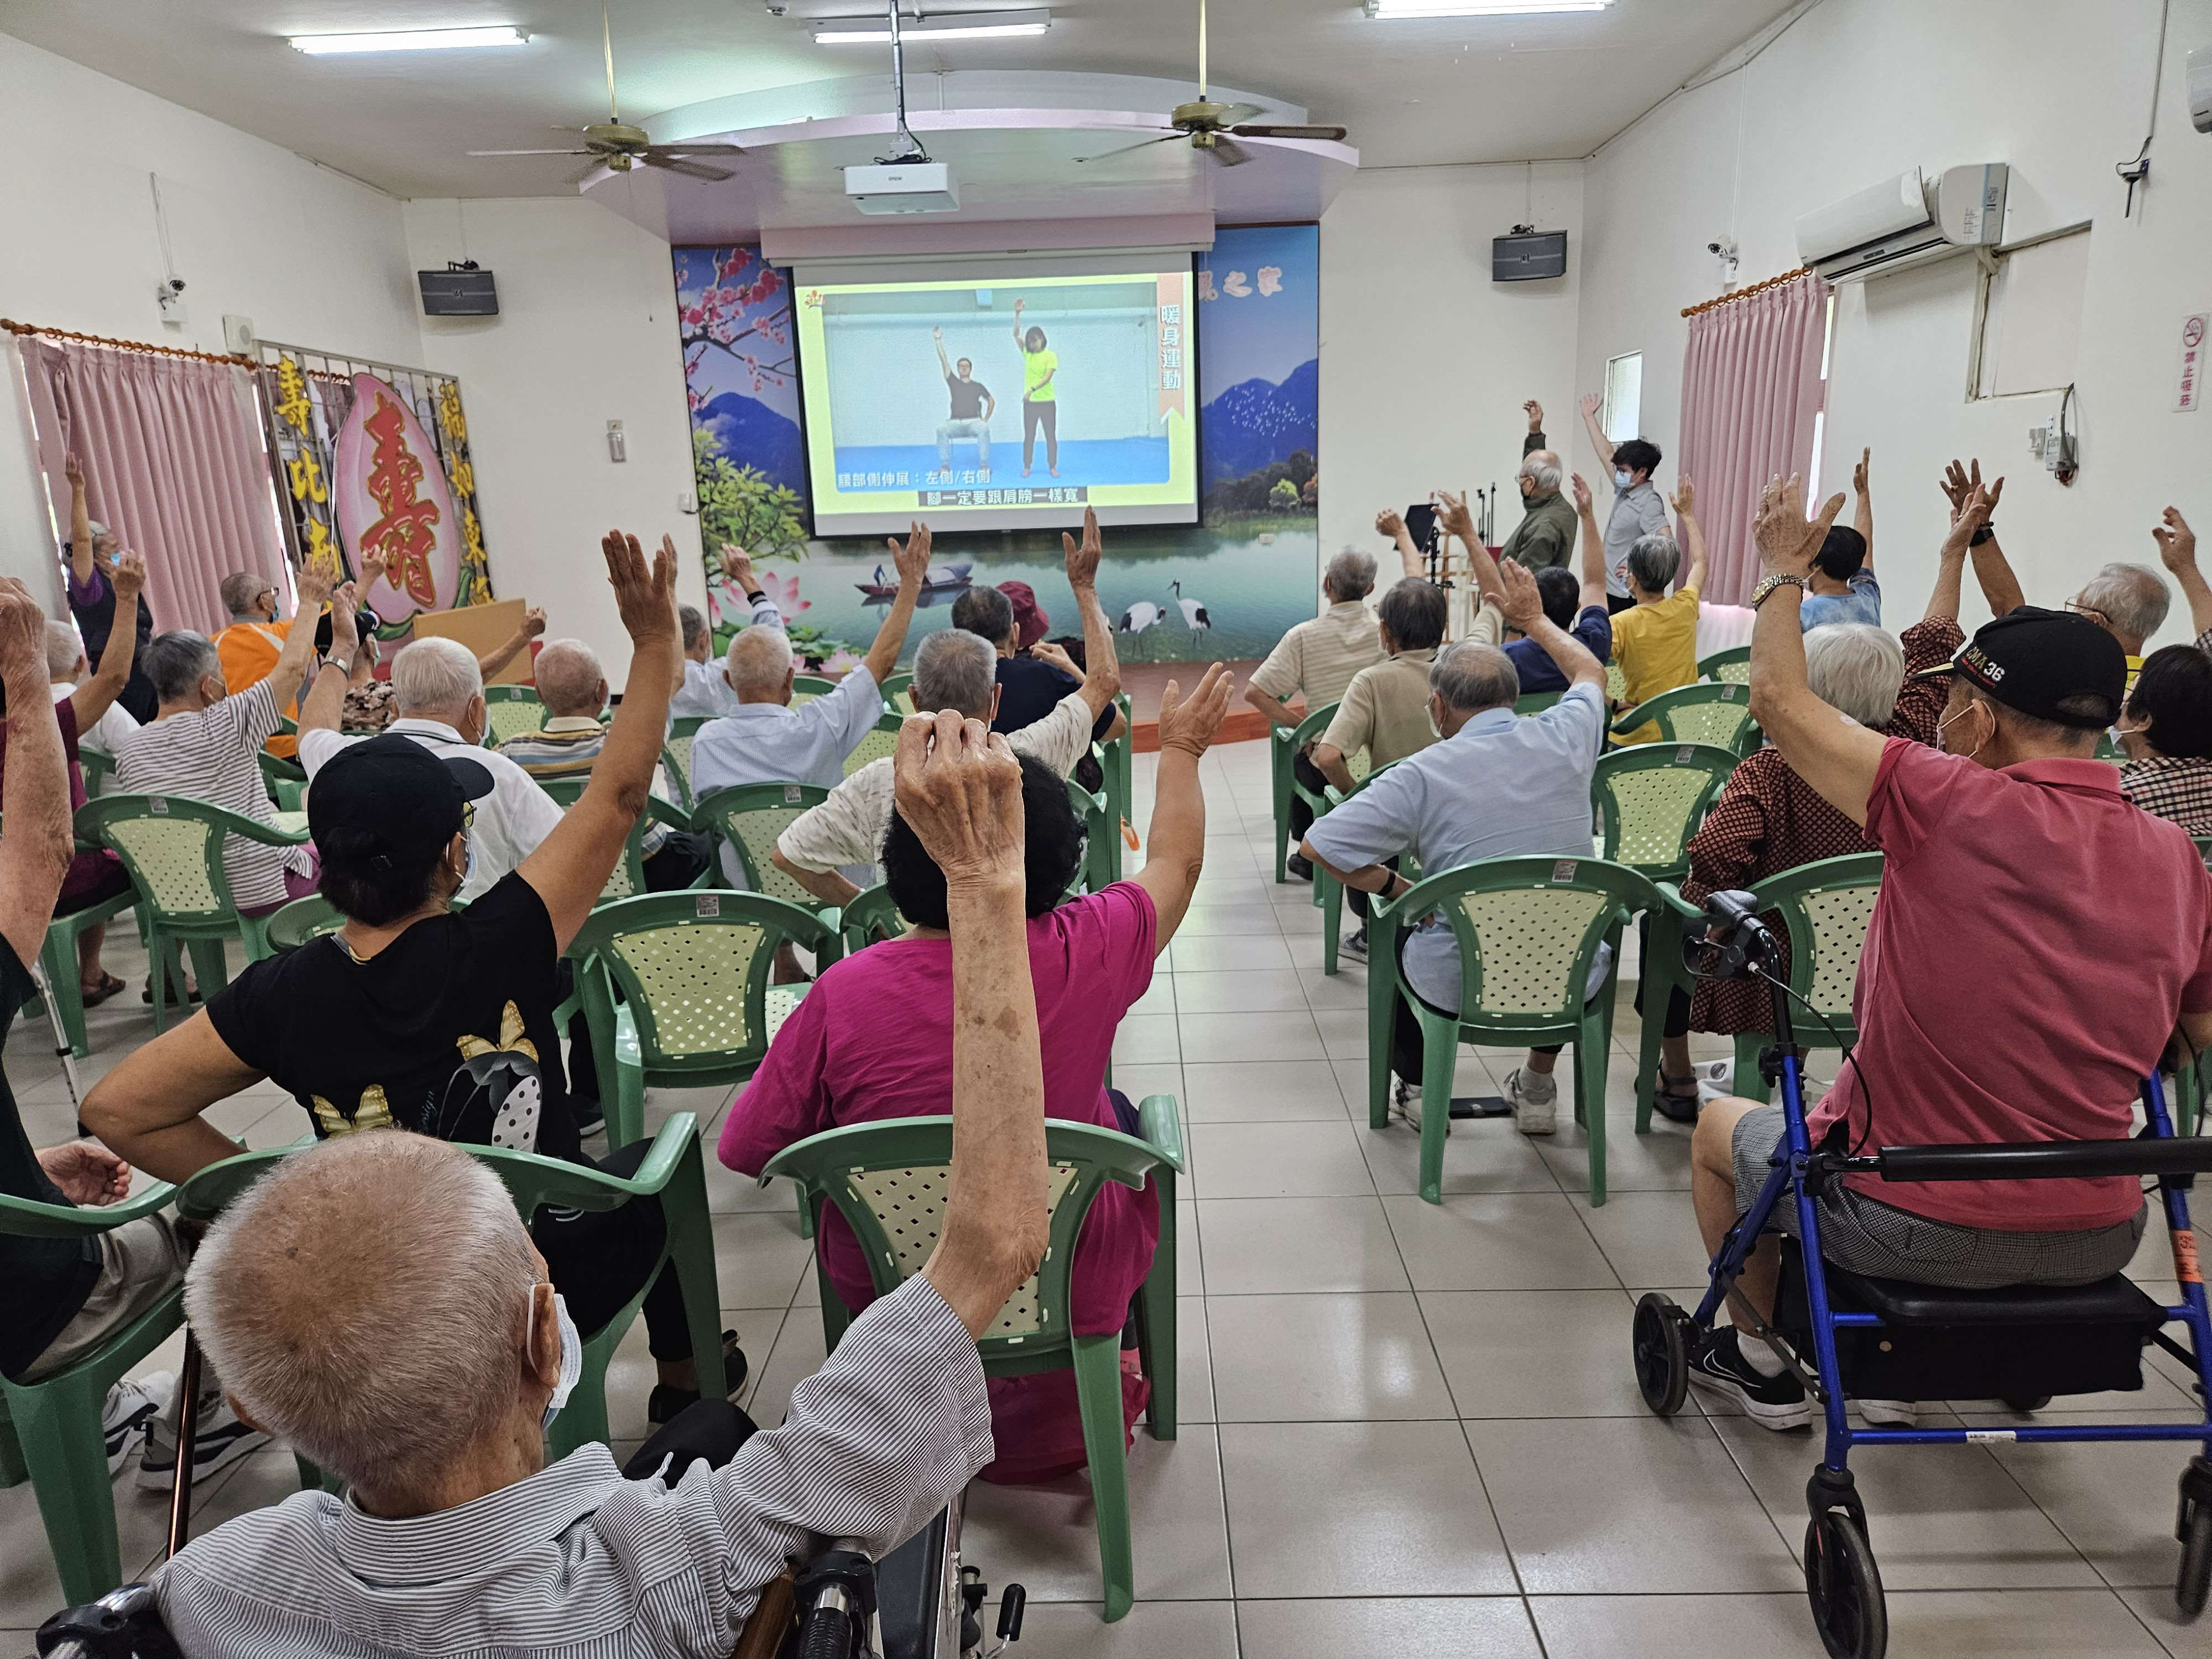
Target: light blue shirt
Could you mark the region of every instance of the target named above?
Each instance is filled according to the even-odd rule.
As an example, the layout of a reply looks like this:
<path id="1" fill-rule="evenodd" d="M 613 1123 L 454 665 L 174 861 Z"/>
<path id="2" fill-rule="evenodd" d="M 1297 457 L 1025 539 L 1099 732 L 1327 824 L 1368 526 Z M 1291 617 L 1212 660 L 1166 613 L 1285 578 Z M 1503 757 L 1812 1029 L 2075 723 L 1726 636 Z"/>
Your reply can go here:
<path id="1" fill-rule="evenodd" d="M 1808 632 L 1816 627 L 1838 623 L 1863 623 L 1878 626 L 1881 623 L 1881 589 L 1872 570 L 1863 568 L 1849 579 L 1850 593 L 1841 595 L 1806 593 L 1802 597 L 1799 609 L 1802 630 Z"/>
<path id="2" fill-rule="evenodd" d="M 1527 718 L 1499 708 L 1476 714 L 1455 734 L 1398 763 L 1313 823 L 1307 838 L 1330 866 L 1350 871 L 1410 852 L 1431 876 L 1488 858 L 1535 854 L 1587 857 L 1593 854 L 1592 779 L 1603 744 L 1606 720 L 1601 689 L 1584 683 L 1569 687 L 1554 707 Z M 1421 998 L 1442 1010 L 1457 1011 L 1462 978 L 1455 934 L 1439 918 L 1431 917 L 1407 939 L 1402 960 L 1407 980 Z"/>
<path id="3" fill-rule="evenodd" d="M 726 659 L 719 657 L 704 663 L 684 660 L 684 684 L 670 698 L 668 720 L 686 717 L 720 717 L 732 714 L 740 705 L 726 678 Z M 763 594 L 752 605 L 750 624 L 783 629 L 785 623 L 774 600 Z"/>
<path id="4" fill-rule="evenodd" d="M 832 690 L 796 708 L 769 702 L 745 703 L 699 728 L 692 744 L 690 773 L 696 799 L 714 790 L 738 785 L 796 782 L 832 788 L 843 781 L 843 762 L 874 727 L 885 707 L 873 675 L 864 663 L 853 668 Z M 742 868 L 726 847 L 722 866 L 732 885 L 743 887 Z"/>

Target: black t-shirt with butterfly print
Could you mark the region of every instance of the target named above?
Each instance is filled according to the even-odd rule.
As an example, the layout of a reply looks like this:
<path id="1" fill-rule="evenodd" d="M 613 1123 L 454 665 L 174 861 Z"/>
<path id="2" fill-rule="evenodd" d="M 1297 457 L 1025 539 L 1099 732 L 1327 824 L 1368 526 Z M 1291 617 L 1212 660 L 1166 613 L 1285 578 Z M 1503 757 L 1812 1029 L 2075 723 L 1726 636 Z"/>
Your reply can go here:
<path id="1" fill-rule="evenodd" d="M 238 1058 L 289 1091 L 309 1113 L 318 1136 L 394 1126 L 451 1140 L 493 1145 L 577 1161 L 582 1157 L 552 1014 L 556 1005 L 559 957 L 550 916 L 538 894 L 518 872 L 508 875 L 463 911 L 420 921 L 367 961 L 356 961 L 335 934 L 252 965 L 207 1006 L 216 1032 Z"/>

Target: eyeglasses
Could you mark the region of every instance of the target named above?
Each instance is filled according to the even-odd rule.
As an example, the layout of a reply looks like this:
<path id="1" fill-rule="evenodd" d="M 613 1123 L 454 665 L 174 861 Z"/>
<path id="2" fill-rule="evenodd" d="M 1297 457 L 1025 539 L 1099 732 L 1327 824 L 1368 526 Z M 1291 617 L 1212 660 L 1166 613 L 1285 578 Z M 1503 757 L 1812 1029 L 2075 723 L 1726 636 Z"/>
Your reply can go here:
<path id="1" fill-rule="evenodd" d="M 2109 626 L 2110 621 L 2108 614 L 2099 609 L 2083 605 L 2077 601 L 2069 599 L 2065 604 L 2063 607 L 2067 611 L 2088 618 L 2101 625 Z"/>

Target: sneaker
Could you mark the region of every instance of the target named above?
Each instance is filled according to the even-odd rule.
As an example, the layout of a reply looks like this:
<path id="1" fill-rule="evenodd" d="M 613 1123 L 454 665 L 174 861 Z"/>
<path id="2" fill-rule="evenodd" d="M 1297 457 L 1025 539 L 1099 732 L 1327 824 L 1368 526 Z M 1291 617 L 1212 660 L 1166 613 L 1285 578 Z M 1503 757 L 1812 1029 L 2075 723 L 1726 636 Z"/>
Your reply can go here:
<path id="1" fill-rule="evenodd" d="M 1364 925 L 1352 933 L 1343 936 L 1340 942 L 1340 953 L 1361 963 L 1368 961 L 1369 947 L 1367 927 Z"/>
<path id="2" fill-rule="evenodd" d="M 681 1389 L 667 1385 L 656 1383 L 648 1399 L 648 1424 L 655 1428 L 664 1425 L 702 1397 L 696 1389 Z M 726 1398 L 734 1402 L 741 1394 L 750 1368 L 735 1330 L 725 1330 L 722 1334 Z"/>
<path id="3" fill-rule="evenodd" d="M 1310 861 L 1294 851 L 1288 856 L 1285 867 L 1288 874 L 1296 880 L 1311 882 L 1314 873 L 1314 867 Z"/>
<path id="4" fill-rule="evenodd" d="M 1556 1129 L 1557 1081 L 1553 1078 L 1517 1067 L 1504 1079 L 1504 1093 L 1513 1109 L 1517 1130 L 1526 1135 L 1551 1135 Z"/>
<path id="5" fill-rule="evenodd" d="M 192 1483 L 196 1486 L 214 1474 L 266 1444 L 270 1437 L 239 1419 L 218 1393 L 202 1401 L 196 1437 Z M 147 1490 L 174 1491 L 179 1445 L 173 1416 L 165 1411 L 148 1420 L 145 1448 L 141 1462 L 137 1485 Z"/>
<path id="6" fill-rule="evenodd" d="M 1732 1400 L 1760 1426 L 1778 1432 L 1806 1425 L 1813 1416 L 1812 1405 L 1799 1379 L 1789 1370 L 1771 1379 L 1757 1372 L 1741 1355 L 1738 1332 L 1732 1327 L 1719 1327 L 1694 1345 L 1689 1360 L 1689 1382 Z"/>
<path id="7" fill-rule="evenodd" d="M 1862 1399 L 1852 1401 L 1867 1424 L 1873 1426 L 1907 1428 L 1917 1427 L 1917 1401 Z"/>
<path id="8" fill-rule="evenodd" d="M 120 1472 L 134 1445 L 154 1419 L 167 1414 L 173 1400 L 176 1381 L 174 1374 L 165 1370 L 118 1382 L 108 1390 L 103 1407 L 102 1421 L 110 1477 Z"/>
<path id="9" fill-rule="evenodd" d="M 580 1139 L 601 1133 L 605 1127 L 604 1110 L 598 1100 L 572 1097 L 571 1103 L 575 1116 L 577 1132 Z"/>

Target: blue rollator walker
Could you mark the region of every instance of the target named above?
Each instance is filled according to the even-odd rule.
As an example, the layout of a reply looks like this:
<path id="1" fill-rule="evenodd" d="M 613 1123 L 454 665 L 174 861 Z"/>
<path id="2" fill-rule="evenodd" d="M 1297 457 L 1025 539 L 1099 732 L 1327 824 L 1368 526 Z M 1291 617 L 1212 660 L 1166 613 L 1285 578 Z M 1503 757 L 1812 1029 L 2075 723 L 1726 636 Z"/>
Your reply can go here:
<path id="1" fill-rule="evenodd" d="M 1839 1659 L 1881 1659 L 1888 1636 L 1883 1589 L 1847 1456 L 1854 1446 L 2159 1441 L 2199 1443 L 2179 1480 L 2178 1603 L 2186 1617 L 2203 1611 L 2212 1571 L 2212 1416 L 2204 1422 L 2033 1425 L 2014 1429 L 1854 1428 L 1845 1414 L 1847 1398 L 1919 1400 L 1998 1398 L 2021 1413 L 2040 1409 L 2054 1395 L 2142 1388 L 2142 1351 L 2154 1342 L 2196 1371 L 2200 1401 L 2212 1401 L 2212 1324 L 2186 1203 L 2191 1176 L 2212 1170 L 2212 1139 L 2176 1136 L 2156 1074 L 2140 1085 L 2147 1128 L 2134 1139 L 1886 1147 L 1864 1156 L 1845 1150 L 1838 1133 L 1817 1148 L 1808 1139 L 1786 975 L 1777 977 L 1778 947 L 1746 892 L 1716 892 L 1705 901 L 1711 934 L 1685 949 L 1721 948 L 1720 978 L 1764 980 L 1770 987 L 1775 1042 L 1761 1054 L 1761 1073 L 1779 1088 L 1785 1127 L 1763 1190 L 1725 1238 L 1711 1267 L 1711 1285 L 1693 1315 L 1661 1292 L 1643 1296 L 1633 1316 L 1633 1357 L 1639 1389 L 1653 1413 L 1671 1417 L 1685 1401 L 1692 1345 L 1705 1334 L 1780 1203 L 1795 1203 L 1801 1245 L 1785 1236 L 1774 1322 L 1758 1327 L 1825 1412 L 1825 1454 L 1809 1480 L 1802 1569 L 1814 1621 L 1827 1652 Z M 1966 1291 L 1863 1276 L 1821 1260 L 1819 1196 L 1847 1173 L 1903 1182 L 2155 1176 L 2172 1240 L 2181 1305 L 2161 1307 L 2119 1273 L 2086 1285 Z M 2175 1322 L 2185 1327 L 2186 1346 L 2165 1330 Z"/>

